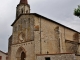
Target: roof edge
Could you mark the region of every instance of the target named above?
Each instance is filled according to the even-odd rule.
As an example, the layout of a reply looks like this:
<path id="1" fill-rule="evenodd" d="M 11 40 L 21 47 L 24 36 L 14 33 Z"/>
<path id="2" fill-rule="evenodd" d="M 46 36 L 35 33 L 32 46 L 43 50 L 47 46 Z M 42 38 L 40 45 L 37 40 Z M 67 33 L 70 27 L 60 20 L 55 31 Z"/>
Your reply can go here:
<path id="1" fill-rule="evenodd" d="M 78 33 L 80 33 L 80 32 L 77 31 L 73 29 L 62 24 L 53 20 L 41 15 L 36 13 L 28 13 L 26 14 L 22 14 L 17 18 L 15 20 L 12 24 L 11 26 L 13 26 L 18 19 L 23 15 L 34 15 L 40 17 L 47 19 L 47 20 L 55 23 L 59 25 L 69 29 Z"/>
<path id="2" fill-rule="evenodd" d="M 2 52 L 4 54 L 8 55 L 8 53 L 6 53 L 0 50 L 0 52 Z"/>

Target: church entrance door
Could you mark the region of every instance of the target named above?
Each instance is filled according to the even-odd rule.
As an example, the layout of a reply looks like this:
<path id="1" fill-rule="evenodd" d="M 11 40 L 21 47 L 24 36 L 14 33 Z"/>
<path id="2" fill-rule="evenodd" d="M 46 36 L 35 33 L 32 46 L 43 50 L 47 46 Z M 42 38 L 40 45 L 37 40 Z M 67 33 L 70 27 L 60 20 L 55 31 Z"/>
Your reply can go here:
<path id="1" fill-rule="evenodd" d="M 22 52 L 21 55 L 21 60 L 25 60 L 26 56 L 24 52 Z"/>
<path id="2" fill-rule="evenodd" d="M 23 47 L 19 47 L 16 53 L 16 56 L 17 60 L 26 60 L 26 52 L 24 48 Z"/>

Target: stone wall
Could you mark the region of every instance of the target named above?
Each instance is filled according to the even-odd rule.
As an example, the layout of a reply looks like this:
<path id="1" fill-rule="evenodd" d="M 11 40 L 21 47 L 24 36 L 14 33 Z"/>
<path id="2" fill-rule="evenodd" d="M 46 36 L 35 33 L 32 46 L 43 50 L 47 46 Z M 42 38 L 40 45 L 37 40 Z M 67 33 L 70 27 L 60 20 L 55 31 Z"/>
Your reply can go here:
<path id="1" fill-rule="evenodd" d="M 19 56 L 21 53 L 22 50 L 24 53 L 25 51 L 26 57 L 25 59 L 28 60 L 35 60 L 34 51 L 35 51 L 34 48 L 34 42 L 32 41 L 23 43 L 19 44 L 13 45 L 10 47 L 12 48 L 11 51 L 11 60 L 20 60 L 22 58 Z M 20 49 L 21 51 L 19 51 Z"/>
<path id="2" fill-rule="evenodd" d="M 59 25 L 56 24 L 45 19 L 41 18 L 41 40 L 42 48 L 41 46 L 42 50 L 42 54 L 48 54 L 59 53 L 60 51 L 60 46 L 59 33 L 59 28 L 58 30 Z"/>
<path id="3" fill-rule="evenodd" d="M 75 57 L 77 58 L 75 59 L 80 60 L 80 55 Z"/>
<path id="4" fill-rule="evenodd" d="M 56 55 L 39 55 L 37 56 L 37 60 L 47 60 L 44 58 L 50 58 L 50 60 L 76 60 L 76 58 L 74 54 L 56 54 L 58 55 L 54 54 Z"/>
<path id="5" fill-rule="evenodd" d="M 61 54 L 55 55 L 51 55 L 50 54 L 64 53 L 75 53 L 77 50 L 77 48 L 74 48 L 78 46 L 76 45 L 75 44 L 76 41 L 78 44 L 77 39 L 75 42 L 74 38 L 75 39 L 73 36 L 77 37 L 75 35 L 76 32 L 67 28 L 66 28 L 63 26 L 54 22 L 52 22 L 44 18 L 38 16 L 38 17 L 34 15 L 22 15 L 16 22 L 13 27 L 12 39 L 11 54 L 11 60 L 21 60 L 17 58 L 16 59 L 16 54 L 19 48 L 22 47 L 24 48 L 22 49 L 26 51 L 27 58 L 25 59 L 28 60 L 36 60 L 36 55 L 37 54 L 49 54 L 49 55 L 47 55 L 37 56 L 37 58 L 40 58 L 37 60 L 39 60 L 47 56 L 49 56 L 49 57 L 51 56 L 51 60 L 52 59 L 54 58 L 56 60 L 60 59 L 64 59 L 68 60 L 67 58 L 74 60 L 75 59 L 71 58 L 75 56 L 72 54 L 66 54 L 62 55 L 64 54 L 59 55 Z M 23 35 L 20 35 L 21 34 Z"/>
<path id="6" fill-rule="evenodd" d="M 32 16 L 26 15 L 24 15 L 20 17 L 13 26 L 12 40 L 11 50 L 11 54 L 10 52 L 11 56 L 10 54 L 11 60 L 20 60 L 21 59 L 21 55 L 20 57 L 22 50 L 24 52 L 26 56 L 25 60 L 35 60 L 35 54 L 34 56 L 35 52 L 34 54 L 35 50 L 35 45 L 34 47 L 35 43 L 34 45 L 34 39 L 33 35 L 34 31 L 33 28 L 34 24 L 33 26 L 34 22 Z"/>
<path id="7" fill-rule="evenodd" d="M 41 32 L 41 50 L 42 54 L 49 54 L 60 53 L 58 52 L 63 53 L 77 53 L 78 46 L 79 40 L 78 36 L 77 38 L 76 35 L 79 36 L 79 33 L 75 31 L 65 27 L 66 26 L 63 26 L 54 22 L 52 22 L 46 19 L 42 18 L 40 18 L 40 22 L 41 20 L 40 24 L 41 26 L 40 30 L 41 28 L 40 34 Z M 35 19 L 38 20 L 39 18 Z"/>

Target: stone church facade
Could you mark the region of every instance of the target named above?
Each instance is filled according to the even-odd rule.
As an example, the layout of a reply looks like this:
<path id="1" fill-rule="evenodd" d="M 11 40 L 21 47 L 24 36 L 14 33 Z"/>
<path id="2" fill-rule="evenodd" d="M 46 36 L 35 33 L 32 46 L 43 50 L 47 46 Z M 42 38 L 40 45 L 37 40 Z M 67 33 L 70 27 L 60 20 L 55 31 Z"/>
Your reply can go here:
<path id="1" fill-rule="evenodd" d="M 17 6 L 16 13 L 16 20 L 12 23 L 11 27 L 12 25 L 13 29 L 11 37 L 9 39 L 8 54 L 8 60 L 80 60 L 80 33 L 70 28 L 63 25 L 48 18 L 43 16 L 36 13 L 30 13 L 30 6 L 27 1 L 28 0 L 20 0 L 20 2 Z"/>

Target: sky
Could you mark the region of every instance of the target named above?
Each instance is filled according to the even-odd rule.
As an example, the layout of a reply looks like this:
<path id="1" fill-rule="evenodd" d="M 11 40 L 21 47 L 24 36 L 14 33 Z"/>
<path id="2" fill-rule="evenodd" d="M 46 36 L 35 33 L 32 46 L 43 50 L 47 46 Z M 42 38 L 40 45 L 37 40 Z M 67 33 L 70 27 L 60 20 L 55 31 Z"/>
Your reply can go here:
<path id="1" fill-rule="evenodd" d="M 80 26 L 79 28 L 80 24 L 80 18 L 77 17 L 73 15 L 74 9 L 77 8 L 78 5 L 80 5 L 80 0 L 28 0 L 28 2 L 30 5 L 31 13 L 37 13 L 41 15 L 51 19 L 62 24 L 75 30 L 79 32 L 80 32 Z M 0 50 L 1 50 L 5 52 L 9 51 L 8 50 L 8 40 L 12 33 L 12 28 L 11 24 L 13 23 L 16 18 L 15 19 L 16 15 L 16 8 L 17 4 L 21 1 L 19 0 L 0 0 L 1 1 L 0 4 Z"/>

